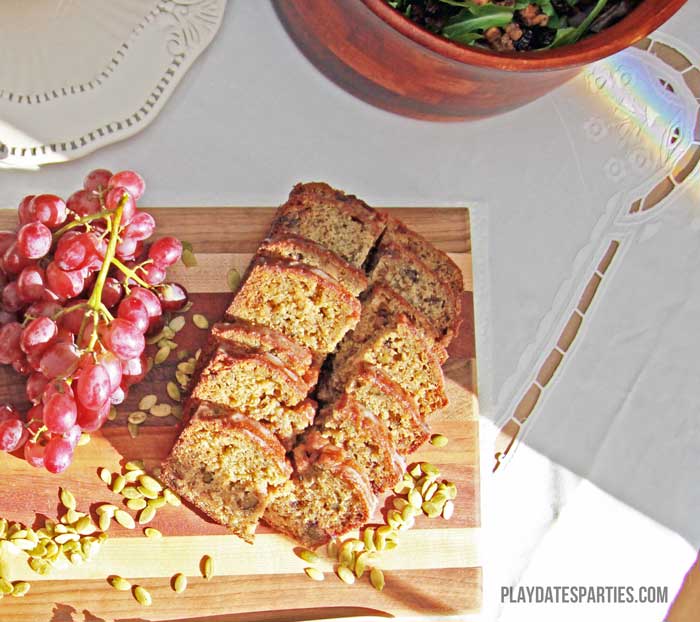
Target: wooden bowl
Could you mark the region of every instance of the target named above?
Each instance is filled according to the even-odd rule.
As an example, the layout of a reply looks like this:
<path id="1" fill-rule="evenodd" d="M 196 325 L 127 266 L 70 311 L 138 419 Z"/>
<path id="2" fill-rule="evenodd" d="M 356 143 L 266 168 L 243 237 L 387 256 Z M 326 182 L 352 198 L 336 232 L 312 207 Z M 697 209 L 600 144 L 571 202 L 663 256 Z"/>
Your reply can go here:
<path id="1" fill-rule="evenodd" d="M 686 0 L 644 0 L 626 17 L 612 27 L 572 45 L 548 51 L 524 53 L 496 53 L 454 43 L 421 28 L 380 0 L 273 0 L 276 10 L 289 34 L 309 60 L 330 79 L 353 94 L 372 104 L 393 112 L 413 117 L 434 120 L 458 120 L 488 117 L 522 106 L 549 92 L 575 76 L 584 65 L 611 55 L 641 40 L 667 20 L 684 4 Z"/>

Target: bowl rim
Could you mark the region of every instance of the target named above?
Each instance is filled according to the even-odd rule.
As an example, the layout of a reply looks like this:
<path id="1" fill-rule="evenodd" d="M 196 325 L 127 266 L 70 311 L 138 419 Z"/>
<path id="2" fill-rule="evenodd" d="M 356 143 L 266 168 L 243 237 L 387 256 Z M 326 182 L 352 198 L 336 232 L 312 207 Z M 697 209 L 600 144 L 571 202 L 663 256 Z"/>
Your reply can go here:
<path id="1" fill-rule="evenodd" d="M 601 32 L 587 37 L 579 42 L 556 49 L 539 52 L 493 52 L 453 42 L 422 28 L 394 9 L 384 0 L 362 0 L 365 6 L 377 16 L 400 33 L 437 54 L 465 64 L 508 71 L 539 71 L 575 67 L 602 59 L 637 43 L 663 24 L 685 4 L 687 0 L 643 0 L 628 16 Z"/>

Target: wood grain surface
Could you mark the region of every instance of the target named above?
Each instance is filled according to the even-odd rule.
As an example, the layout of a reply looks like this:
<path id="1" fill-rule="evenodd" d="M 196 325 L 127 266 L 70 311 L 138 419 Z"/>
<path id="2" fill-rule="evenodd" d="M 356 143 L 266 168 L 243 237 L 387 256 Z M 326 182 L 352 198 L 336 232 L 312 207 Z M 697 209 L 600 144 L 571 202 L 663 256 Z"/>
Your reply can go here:
<path id="1" fill-rule="evenodd" d="M 334 576 L 331 561 L 324 558 L 325 582 L 310 581 L 303 572 L 304 563 L 294 555 L 294 542 L 261 525 L 254 545 L 248 545 L 189 507 L 161 509 L 151 525 L 164 533 L 162 542 L 144 538 L 141 530 L 113 526 L 98 556 L 86 564 L 57 569 L 45 577 L 35 574 L 19 556 L 10 561 L 9 578 L 31 581 L 32 589 L 26 597 L 0 600 L 0 620 L 69 622 L 108 620 L 294 621 L 360 616 L 415 616 L 425 619 L 480 610 L 481 598 L 478 423 L 475 390 L 475 359 L 468 210 L 464 209 L 395 209 L 391 211 L 451 255 L 464 271 L 463 321 L 445 366 L 449 406 L 432 417 L 432 430 L 447 435 L 451 442 L 441 450 L 428 444 L 415 455 L 415 460 L 427 460 L 440 467 L 443 476 L 456 482 L 459 491 L 452 520 L 420 518 L 413 529 L 402 535 L 399 546 L 383 557 L 387 585 L 381 593 L 370 587 L 366 576 L 349 587 Z M 58 515 L 58 488 L 65 485 L 78 497 L 78 510 L 93 511 L 100 502 L 123 503 L 97 476 L 99 466 L 117 471 L 126 459 L 142 458 L 151 470 L 167 455 L 178 432 L 177 419 L 149 417 L 134 440 L 126 430 L 126 418 L 143 396 L 153 392 L 166 402 L 165 383 L 174 378 L 175 354 L 163 365 L 155 367 L 119 409 L 119 415 L 77 451 L 73 465 L 60 477 L 32 468 L 15 456 L 0 454 L 0 517 L 36 524 Z M 203 313 L 212 321 L 219 319 L 231 296 L 225 277 L 230 266 L 243 270 L 266 230 L 274 210 L 266 208 L 161 208 L 149 210 L 157 218 L 159 235 L 172 234 L 193 244 L 200 266 L 193 268 L 176 267 L 170 275 L 189 289 L 194 305 L 188 314 Z M 147 587 L 153 596 L 152 607 L 141 607 L 128 592 L 114 591 L 105 579 L 115 573 Z M 0 370 L 0 398 L 24 404 L 24 381 L 7 367 Z M 204 342 L 207 333 L 190 323 L 177 337 L 178 345 L 192 352 Z M 213 556 L 217 575 L 209 582 L 199 577 L 198 565 L 204 553 Z M 170 577 L 180 571 L 191 579 L 186 593 L 177 596 L 170 588 Z M 0 230 L 15 225 L 16 211 L 0 211 Z M 375 521 L 381 521 L 381 503 Z"/>

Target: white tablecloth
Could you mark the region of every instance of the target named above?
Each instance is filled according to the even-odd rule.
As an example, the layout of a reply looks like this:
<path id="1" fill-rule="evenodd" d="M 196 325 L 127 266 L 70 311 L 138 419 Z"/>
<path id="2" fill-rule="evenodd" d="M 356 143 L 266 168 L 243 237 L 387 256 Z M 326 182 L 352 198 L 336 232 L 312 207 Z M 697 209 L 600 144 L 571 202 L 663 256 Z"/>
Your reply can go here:
<path id="1" fill-rule="evenodd" d="M 653 209 L 630 214 L 628 209 L 674 168 L 676 160 L 697 140 L 697 79 L 692 69 L 683 74 L 646 51 L 632 50 L 599 64 L 560 90 L 516 112 L 476 123 L 437 124 L 406 119 L 376 109 L 344 93 L 312 67 L 289 40 L 268 2 L 232 0 L 219 36 L 192 69 L 158 118 L 142 134 L 80 160 L 34 172 L 3 172 L 0 177 L 0 205 L 14 205 L 24 194 L 49 191 L 68 195 L 91 167 L 136 168 L 148 179 L 147 205 L 277 205 L 298 180 L 324 180 L 379 205 L 468 205 L 472 207 L 479 377 L 484 426 L 484 526 L 489 535 L 484 557 L 486 591 L 484 620 L 574 619 L 659 620 L 668 606 L 596 606 L 594 612 L 578 606 L 500 605 L 498 596 L 501 585 L 618 584 L 668 584 L 672 598 L 700 543 L 698 468 L 700 377 L 700 282 L 700 186 L 695 173 Z M 494 426 L 505 423 L 535 378 L 611 241 L 620 246 L 554 378 L 545 386 L 524 430 L 525 442 L 492 478 Z M 694 63 L 700 64 L 700 48 L 692 49 L 700 6 L 693 0 L 662 31 L 661 42 L 680 50 Z"/>

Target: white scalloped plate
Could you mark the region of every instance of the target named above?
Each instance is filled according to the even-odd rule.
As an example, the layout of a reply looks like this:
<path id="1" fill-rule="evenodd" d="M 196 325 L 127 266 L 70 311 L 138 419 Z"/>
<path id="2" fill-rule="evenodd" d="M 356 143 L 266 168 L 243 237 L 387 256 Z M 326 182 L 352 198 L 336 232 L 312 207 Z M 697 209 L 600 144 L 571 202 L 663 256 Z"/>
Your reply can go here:
<path id="1" fill-rule="evenodd" d="M 0 0 L 0 168 L 34 168 L 40 165 L 75 159 L 103 146 L 126 138 L 138 132 L 155 118 L 188 68 L 213 39 L 221 24 L 227 0 Z"/>

